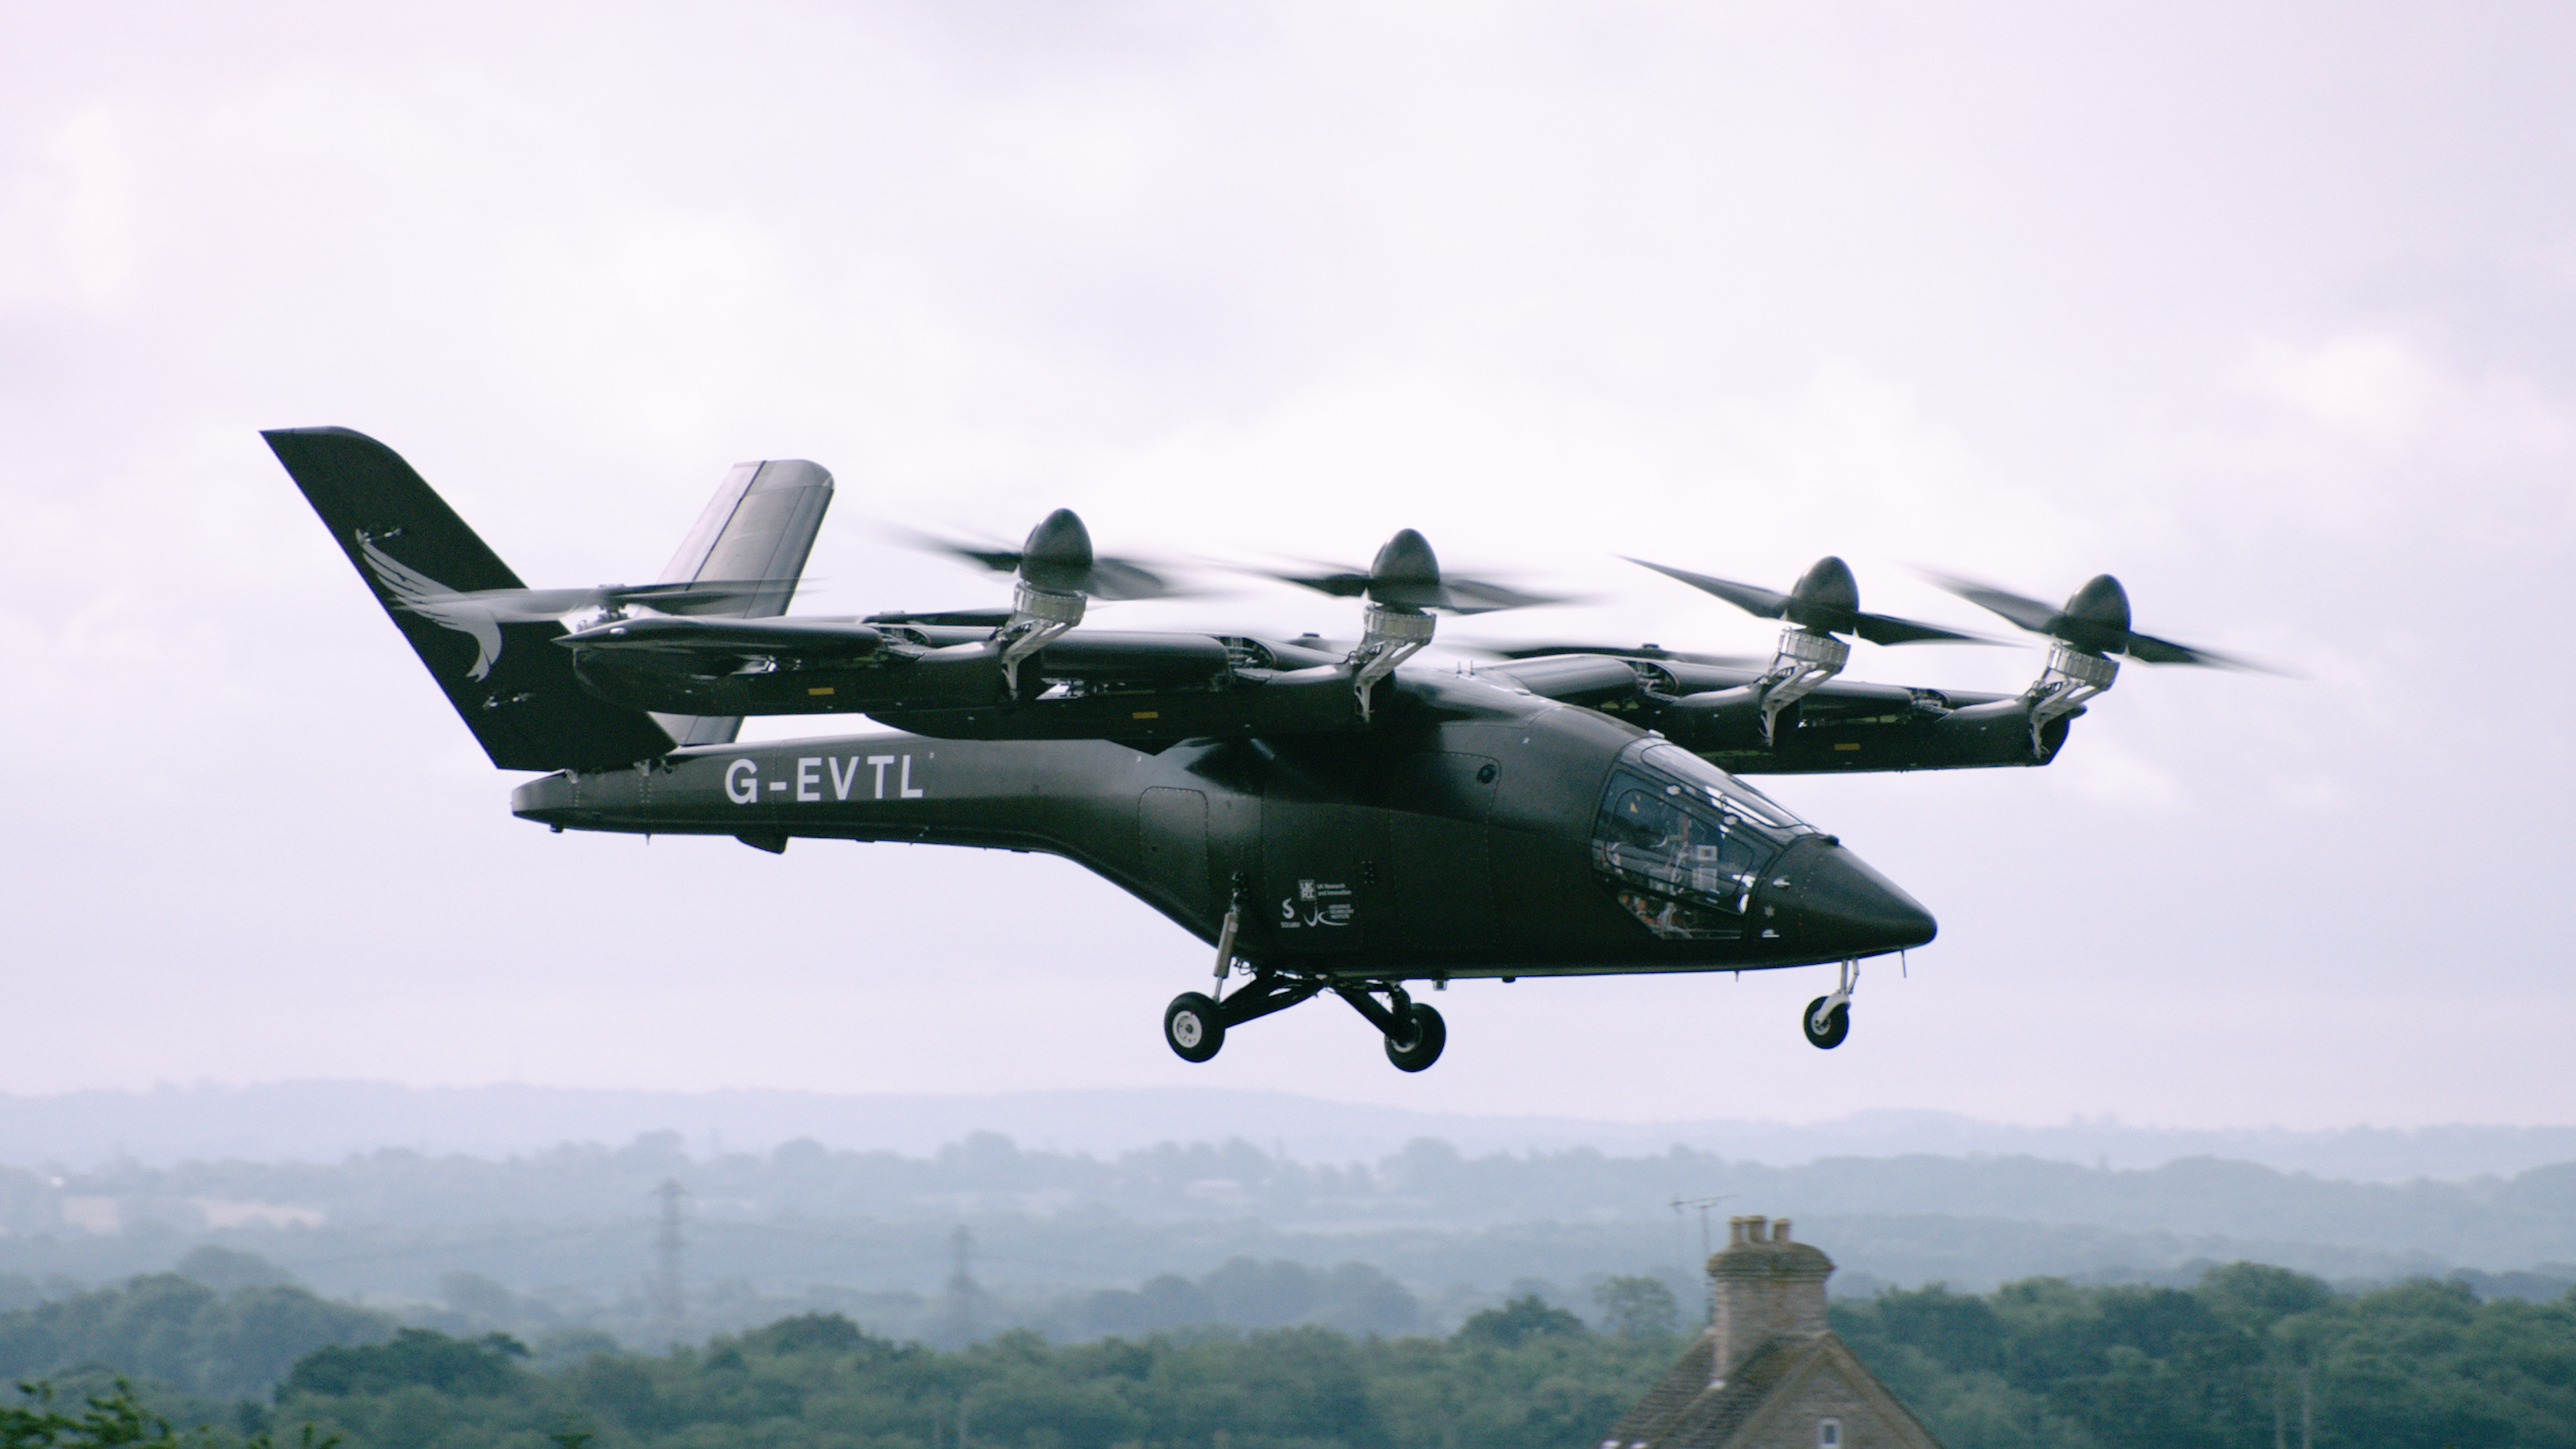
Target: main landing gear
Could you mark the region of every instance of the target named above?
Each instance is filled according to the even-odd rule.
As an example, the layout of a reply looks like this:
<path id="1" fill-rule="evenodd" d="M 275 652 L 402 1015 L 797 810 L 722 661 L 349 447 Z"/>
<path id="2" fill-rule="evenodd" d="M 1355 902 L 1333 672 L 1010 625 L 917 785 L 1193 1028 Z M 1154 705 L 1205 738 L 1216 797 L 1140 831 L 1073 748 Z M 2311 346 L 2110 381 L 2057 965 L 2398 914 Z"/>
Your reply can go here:
<path id="1" fill-rule="evenodd" d="M 1328 991 L 1341 997 L 1382 1033 L 1388 1060 L 1401 1071 L 1420 1072 L 1432 1066 L 1444 1052 L 1446 1037 L 1445 1020 L 1432 1005 L 1412 1000 L 1401 984 L 1387 981 L 1339 981 L 1287 975 L 1255 967 L 1253 981 L 1222 1000 L 1199 992 L 1185 992 L 1170 1001 L 1164 1015 L 1164 1035 L 1173 1052 L 1187 1062 L 1205 1062 L 1217 1056 L 1229 1029 L 1298 1004 Z"/>
<path id="2" fill-rule="evenodd" d="M 1437 1062 L 1445 1047 L 1445 1023 L 1439 1012 L 1427 1003 L 1413 1001 L 1399 981 L 1335 980 L 1327 976 L 1292 974 L 1261 966 L 1252 967 L 1252 982 L 1229 995 L 1222 995 L 1224 983 L 1234 964 L 1231 951 L 1237 917 L 1230 910 L 1220 940 L 1216 975 L 1218 996 L 1188 991 L 1174 998 L 1164 1012 L 1164 1035 L 1175 1055 L 1194 1063 L 1212 1060 L 1222 1048 L 1228 1029 L 1304 1002 L 1330 989 L 1382 1033 L 1389 1062 L 1405 1072 L 1421 1072 Z"/>
<path id="3" fill-rule="evenodd" d="M 1850 1025 L 1849 1006 L 1858 978 L 1857 962 L 1845 960 L 1842 964 L 1838 987 L 1831 995 L 1817 998 L 1808 1005 L 1802 1017 L 1802 1028 L 1809 1043 L 1820 1049 L 1831 1049 L 1839 1046 L 1847 1037 Z"/>

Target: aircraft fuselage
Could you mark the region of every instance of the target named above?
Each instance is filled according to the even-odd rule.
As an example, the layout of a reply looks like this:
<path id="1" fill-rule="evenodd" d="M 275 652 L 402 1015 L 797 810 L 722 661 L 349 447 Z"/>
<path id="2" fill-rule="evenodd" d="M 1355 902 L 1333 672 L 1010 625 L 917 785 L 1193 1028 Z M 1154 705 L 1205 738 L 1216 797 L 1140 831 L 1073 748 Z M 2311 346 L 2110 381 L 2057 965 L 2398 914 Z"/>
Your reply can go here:
<path id="1" fill-rule="evenodd" d="M 1204 941 L 1217 942 L 1229 909 L 1237 912 L 1236 955 L 1266 970 L 1371 980 L 1770 968 L 1851 959 L 1923 944 L 1935 931 L 1928 913 L 1843 847 L 1657 736 L 1588 708 L 1533 696 L 1507 684 L 1420 669 L 1383 683 L 1378 727 L 1364 734 L 1188 741 L 1148 750 L 1106 740 L 978 741 L 883 733 L 685 749 L 629 768 L 551 774 L 516 790 L 515 814 L 564 829 L 733 836 L 770 850 L 797 838 L 906 842 L 1046 852 L 1068 858 L 1125 889 Z"/>

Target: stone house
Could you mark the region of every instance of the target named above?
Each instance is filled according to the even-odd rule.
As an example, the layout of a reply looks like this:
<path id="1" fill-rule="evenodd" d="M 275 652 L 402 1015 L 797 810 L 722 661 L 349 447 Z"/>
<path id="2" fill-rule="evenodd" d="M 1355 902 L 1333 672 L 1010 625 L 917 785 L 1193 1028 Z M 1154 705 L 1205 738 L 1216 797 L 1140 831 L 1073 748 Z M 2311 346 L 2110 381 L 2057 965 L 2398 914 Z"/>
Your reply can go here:
<path id="1" fill-rule="evenodd" d="M 1789 1221 L 1750 1216 L 1730 1219 L 1728 1245 L 1707 1262 L 1713 1291 L 1713 1322 L 1661 1381 L 1599 1441 L 1599 1449 L 1939 1449 L 1939 1442 L 1853 1355 L 1827 1326 L 1825 1283 L 1834 1266 L 1820 1249 L 1791 1240 Z"/>

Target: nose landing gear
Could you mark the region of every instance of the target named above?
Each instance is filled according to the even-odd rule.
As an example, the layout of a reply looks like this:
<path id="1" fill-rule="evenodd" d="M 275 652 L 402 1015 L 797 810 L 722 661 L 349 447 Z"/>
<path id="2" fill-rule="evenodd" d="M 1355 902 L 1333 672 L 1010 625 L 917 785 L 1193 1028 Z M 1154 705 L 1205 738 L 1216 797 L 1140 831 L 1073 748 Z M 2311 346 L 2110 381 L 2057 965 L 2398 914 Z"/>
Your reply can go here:
<path id="1" fill-rule="evenodd" d="M 1164 1019 L 1164 1031 L 1168 1046 L 1185 1061 L 1200 1063 L 1213 1059 L 1222 1047 L 1226 1030 L 1220 1003 L 1202 993 L 1186 992 L 1176 997 L 1167 1007 Z"/>
<path id="2" fill-rule="evenodd" d="M 1837 989 L 1829 995 L 1817 998 L 1808 1005 L 1802 1016 L 1802 1029 L 1809 1043 L 1819 1049 L 1832 1049 L 1842 1044 L 1849 1032 L 1849 1005 L 1858 980 L 1857 962 L 1846 961 L 1841 964 L 1841 973 Z"/>

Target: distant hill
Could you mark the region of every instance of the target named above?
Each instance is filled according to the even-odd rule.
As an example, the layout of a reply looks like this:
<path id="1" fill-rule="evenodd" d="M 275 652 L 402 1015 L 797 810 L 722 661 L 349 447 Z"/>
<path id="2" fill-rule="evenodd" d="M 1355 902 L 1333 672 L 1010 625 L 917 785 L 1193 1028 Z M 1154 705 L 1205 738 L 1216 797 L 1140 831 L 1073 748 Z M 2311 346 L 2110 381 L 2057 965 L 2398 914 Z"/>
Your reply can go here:
<path id="1" fill-rule="evenodd" d="M 678 1131 L 693 1156 L 769 1149 L 801 1137 L 829 1148 L 925 1155 L 978 1131 L 999 1132 L 1030 1148 L 1110 1156 L 1164 1142 L 1246 1141 L 1273 1155 L 1305 1162 L 1375 1162 L 1420 1137 L 1446 1141 L 1468 1155 L 1587 1148 L 1619 1157 L 1651 1154 L 1678 1145 L 1737 1161 L 1787 1167 L 1832 1157 L 2013 1155 L 2113 1169 L 2144 1169 L 2205 1156 L 2361 1183 L 2504 1176 L 2576 1158 L 2576 1126 L 2201 1130 L 2127 1126 L 2105 1118 L 2045 1126 L 1994 1124 L 1938 1112 L 1877 1111 L 1814 1124 L 1725 1120 L 1623 1122 L 1411 1112 L 1264 1091 L 1105 1089 L 983 1095 L 841 1095 L 777 1091 L 653 1092 L 505 1085 L 413 1089 L 384 1083 L 311 1081 L 237 1087 L 169 1085 L 146 1092 L 87 1091 L 50 1096 L 0 1096 L 0 1164 L 88 1168 L 121 1158 L 152 1166 L 211 1159 L 331 1161 L 385 1147 L 499 1158 L 543 1151 L 569 1141 L 620 1145 L 652 1131 Z"/>
<path id="2" fill-rule="evenodd" d="M 161 1267 L 204 1244 L 259 1254 L 326 1291 L 395 1300 L 431 1297 L 453 1272 L 480 1274 L 514 1292 L 560 1289 L 594 1298 L 629 1293 L 649 1263 L 661 1185 L 681 1187 L 691 1274 L 793 1296 L 821 1286 L 875 1293 L 931 1294 L 955 1270 L 950 1237 L 964 1226 L 995 1282 L 1056 1290 L 1124 1287 L 1162 1274 L 1206 1275 L 1238 1256 L 1328 1268 L 1359 1262 L 1425 1292 L 1493 1293 L 1532 1278 L 1565 1290 L 1609 1274 L 1658 1273 L 1688 1289 L 1705 1246 L 1687 1200 L 1711 1201 L 1717 1230 L 1731 1211 L 1793 1218 L 1844 1266 L 1846 1290 L 1941 1281 L 1975 1289 L 2027 1275 L 2190 1281 L 2196 1262 L 2253 1259 L 2341 1280 L 2546 1269 L 2537 1287 L 2498 1290 L 2554 1297 L 2576 1265 L 2576 1163 L 2466 1181 L 2352 1182 L 2207 1157 L 2123 1170 L 2019 1156 L 1830 1157 L 1782 1167 L 1684 1147 L 1626 1156 L 1589 1148 L 1473 1153 L 1424 1137 L 1369 1163 L 1306 1163 L 1235 1140 L 1152 1146 L 1110 1156 L 1029 1148 L 983 1131 L 922 1154 L 834 1149 L 800 1138 L 766 1151 L 695 1155 L 676 1131 L 496 1158 L 385 1148 L 332 1161 L 193 1161 L 165 1167 L 126 1160 L 83 1171 L 0 1168 L 0 1278 L 17 1275 L 22 1296 L 54 1275 L 95 1283 Z"/>

